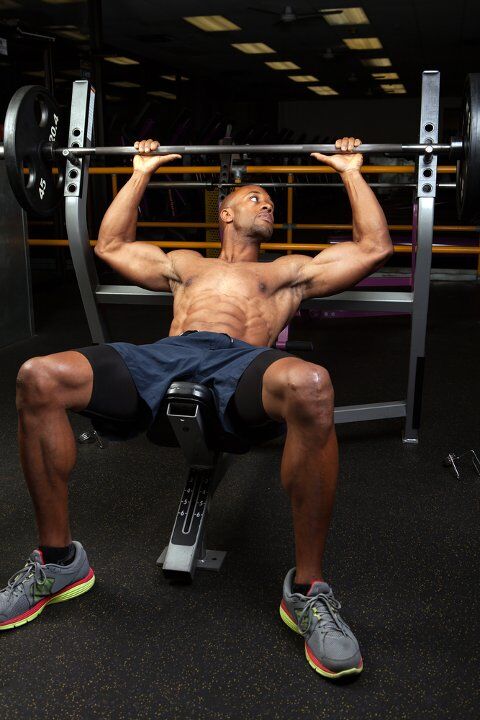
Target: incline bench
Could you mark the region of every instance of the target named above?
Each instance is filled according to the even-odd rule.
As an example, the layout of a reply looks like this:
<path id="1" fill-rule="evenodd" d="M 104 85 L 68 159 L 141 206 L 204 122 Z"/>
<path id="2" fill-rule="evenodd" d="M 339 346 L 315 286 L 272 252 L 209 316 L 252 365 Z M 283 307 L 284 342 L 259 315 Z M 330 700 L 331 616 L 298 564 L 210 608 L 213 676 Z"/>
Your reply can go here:
<path id="1" fill-rule="evenodd" d="M 228 467 L 228 454 L 246 453 L 251 447 L 250 443 L 225 432 L 220 424 L 212 390 L 205 385 L 191 382 L 174 381 L 168 389 L 154 423 L 147 433 L 148 438 L 156 444 L 163 446 L 180 446 L 189 466 L 188 473 L 169 543 L 157 560 L 157 564 L 162 565 L 164 575 L 170 579 L 192 582 L 196 568 L 219 570 L 226 555 L 226 551 L 213 551 L 205 549 L 205 534 L 208 511 L 213 494 Z"/>

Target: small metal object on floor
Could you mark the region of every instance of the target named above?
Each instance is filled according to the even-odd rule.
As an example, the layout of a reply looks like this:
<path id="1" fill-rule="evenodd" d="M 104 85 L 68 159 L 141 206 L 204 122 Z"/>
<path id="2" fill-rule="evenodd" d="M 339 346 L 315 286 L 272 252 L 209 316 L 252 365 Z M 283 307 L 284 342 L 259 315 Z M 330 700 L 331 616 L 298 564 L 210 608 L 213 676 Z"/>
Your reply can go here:
<path id="1" fill-rule="evenodd" d="M 105 449 L 105 445 L 100 436 L 95 429 L 88 430 L 83 433 L 76 439 L 79 444 L 90 444 L 96 442 L 101 449 Z"/>
<path id="2" fill-rule="evenodd" d="M 458 480 L 460 478 L 460 474 L 457 466 L 459 461 L 466 456 L 471 455 L 472 464 L 478 476 L 480 476 L 480 462 L 478 457 L 475 451 L 472 449 L 458 455 L 452 452 L 444 459 L 443 463 L 445 467 L 452 467 Z"/>

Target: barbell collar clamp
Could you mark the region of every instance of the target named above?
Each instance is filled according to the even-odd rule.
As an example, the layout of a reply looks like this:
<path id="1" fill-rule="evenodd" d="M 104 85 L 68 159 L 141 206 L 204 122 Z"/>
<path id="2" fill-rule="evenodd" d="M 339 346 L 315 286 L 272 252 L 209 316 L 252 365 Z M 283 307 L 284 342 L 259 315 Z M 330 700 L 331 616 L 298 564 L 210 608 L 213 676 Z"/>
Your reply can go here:
<path id="1" fill-rule="evenodd" d="M 450 143 L 450 155 L 452 159 L 456 159 L 463 154 L 464 149 L 462 139 L 458 137 L 452 137 Z"/>

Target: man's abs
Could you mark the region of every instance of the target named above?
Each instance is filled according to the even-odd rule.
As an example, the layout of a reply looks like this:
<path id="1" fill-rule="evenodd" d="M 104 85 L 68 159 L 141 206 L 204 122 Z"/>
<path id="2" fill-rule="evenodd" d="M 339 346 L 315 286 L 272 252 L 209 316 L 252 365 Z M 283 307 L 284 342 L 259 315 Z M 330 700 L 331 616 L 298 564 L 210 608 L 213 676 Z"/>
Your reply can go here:
<path id="1" fill-rule="evenodd" d="M 255 298 L 251 299 L 210 293 L 206 296 L 200 296 L 192 298 L 185 296 L 180 303 L 175 300 L 174 311 L 174 318 L 170 328 L 169 335 L 179 335 L 188 330 L 194 330 L 224 333 L 255 346 L 270 346 L 274 344 L 277 337 L 289 319 L 288 314 L 272 299 Z"/>

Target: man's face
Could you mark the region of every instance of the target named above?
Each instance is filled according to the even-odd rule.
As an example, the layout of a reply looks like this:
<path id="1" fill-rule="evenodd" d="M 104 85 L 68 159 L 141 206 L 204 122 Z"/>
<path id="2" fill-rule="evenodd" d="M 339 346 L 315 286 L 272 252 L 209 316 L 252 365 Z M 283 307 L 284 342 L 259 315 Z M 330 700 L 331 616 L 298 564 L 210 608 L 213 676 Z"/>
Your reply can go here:
<path id="1" fill-rule="evenodd" d="M 273 233 L 274 213 L 274 205 L 270 197 L 266 191 L 259 186 L 247 186 L 236 191 L 230 208 L 233 214 L 233 224 L 235 229 L 252 237 L 258 237 L 260 240 L 269 239 Z"/>

